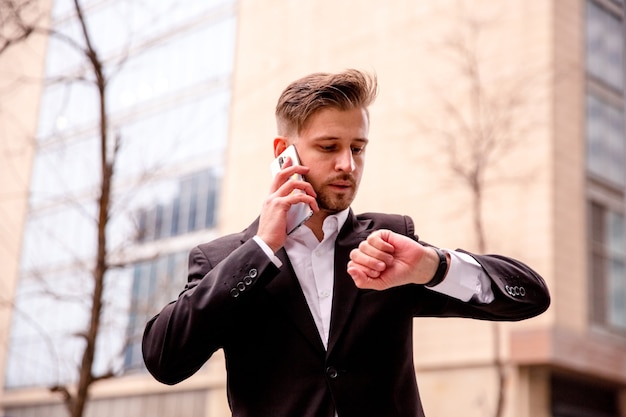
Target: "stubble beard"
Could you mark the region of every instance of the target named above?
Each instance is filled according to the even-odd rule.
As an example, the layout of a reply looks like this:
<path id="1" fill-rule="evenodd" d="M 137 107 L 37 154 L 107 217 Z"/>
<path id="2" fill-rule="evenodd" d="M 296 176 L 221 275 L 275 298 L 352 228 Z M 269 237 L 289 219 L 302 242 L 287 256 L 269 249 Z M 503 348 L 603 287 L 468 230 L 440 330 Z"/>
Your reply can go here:
<path id="1" fill-rule="evenodd" d="M 329 196 L 326 194 L 322 193 L 318 195 L 317 202 L 320 209 L 327 212 L 331 214 L 337 213 L 349 207 L 353 200 L 353 197 L 343 196 Z"/>
<path id="2" fill-rule="evenodd" d="M 341 177 L 342 180 L 349 180 L 352 184 L 351 188 L 346 188 L 344 192 L 338 193 L 329 189 L 329 185 L 333 181 L 328 181 L 320 187 L 315 187 L 315 191 L 317 195 L 316 200 L 320 209 L 330 214 L 335 214 L 348 208 L 355 199 L 358 185 L 355 179 L 350 175 L 346 175 Z"/>

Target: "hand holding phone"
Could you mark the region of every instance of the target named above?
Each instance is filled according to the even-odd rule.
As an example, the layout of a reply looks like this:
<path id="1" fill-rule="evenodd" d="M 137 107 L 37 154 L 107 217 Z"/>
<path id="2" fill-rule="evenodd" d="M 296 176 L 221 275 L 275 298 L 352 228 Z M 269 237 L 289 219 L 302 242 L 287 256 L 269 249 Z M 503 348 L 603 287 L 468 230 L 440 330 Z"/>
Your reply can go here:
<path id="1" fill-rule="evenodd" d="M 312 216 L 313 211 L 309 205 L 303 202 L 292 205 L 287 214 L 287 227 L 286 231 L 289 235 L 298 228 Z M 270 168 L 273 176 L 275 176 L 282 168 L 288 157 L 292 160 L 292 165 L 300 165 L 299 157 L 298 157 L 296 149 L 294 145 L 290 145 L 271 163 Z M 303 177 L 299 174 L 294 174 L 293 179 L 299 180 L 303 180 Z M 303 193 L 304 191 L 296 189 L 293 192 Z"/>

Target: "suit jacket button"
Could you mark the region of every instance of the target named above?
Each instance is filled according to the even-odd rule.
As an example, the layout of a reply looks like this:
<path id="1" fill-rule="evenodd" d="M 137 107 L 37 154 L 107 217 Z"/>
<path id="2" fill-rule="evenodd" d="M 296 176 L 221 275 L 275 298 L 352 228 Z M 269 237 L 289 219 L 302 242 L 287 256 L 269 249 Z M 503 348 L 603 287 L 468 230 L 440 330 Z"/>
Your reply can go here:
<path id="1" fill-rule="evenodd" d="M 257 269 L 252 268 L 249 272 L 248 274 L 251 278 L 255 278 L 256 277 L 258 272 L 257 273 Z"/>
<path id="2" fill-rule="evenodd" d="M 243 282 L 239 282 L 238 284 L 237 282 L 237 288 L 240 292 L 245 291 L 246 287 L 246 286 Z"/>
<path id="3" fill-rule="evenodd" d="M 233 288 L 230 292 L 231 297 L 236 298 L 240 295 L 239 289 Z"/>
<path id="4" fill-rule="evenodd" d="M 253 278 L 248 275 L 246 276 L 245 276 L 243 280 L 244 284 L 248 286 L 252 284 Z"/>
<path id="5" fill-rule="evenodd" d="M 326 369 L 326 373 L 329 378 L 333 379 L 337 378 L 338 374 L 338 372 L 335 368 L 331 366 Z"/>

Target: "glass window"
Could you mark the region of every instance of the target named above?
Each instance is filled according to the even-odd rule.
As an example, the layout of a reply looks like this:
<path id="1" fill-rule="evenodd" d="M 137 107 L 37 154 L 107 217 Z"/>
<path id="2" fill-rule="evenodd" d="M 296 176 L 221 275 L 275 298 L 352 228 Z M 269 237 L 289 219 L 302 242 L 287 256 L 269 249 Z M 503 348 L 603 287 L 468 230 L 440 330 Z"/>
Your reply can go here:
<path id="1" fill-rule="evenodd" d="M 119 129 L 122 145 L 116 160 L 117 189 L 130 181 L 134 181 L 134 187 L 148 186 L 167 166 L 188 163 L 220 164 L 227 138 L 229 94 L 225 89 L 196 100 L 185 103 L 178 103 L 173 107 L 154 114 L 144 114 L 142 118 L 129 122 Z M 86 198 L 91 198 L 100 180 L 99 139 L 93 136 L 40 145 L 35 158 L 31 183 L 31 205 L 35 207 L 52 204 L 78 204 Z M 117 211 L 129 204 L 128 198 L 121 198 Z"/>
<path id="2" fill-rule="evenodd" d="M 6 376 L 7 387 L 15 387 L 37 385 L 52 385 L 69 381 L 76 371 L 74 359 L 80 357 L 81 339 L 74 335 L 83 330 L 87 314 L 85 307 L 85 297 L 91 287 L 88 271 L 77 269 L 71 271 L 62 271 L 56 272 L 48 270 L 43 273 L 36 273 L 22 277 L 16 295 L 12 327 L 13 331 L 9 345 Z"/>
<path id="3" fill-rule="evenodd" d="M 130 309 L 128 331 L 128 343 L 125 353 L 125 369 L 143 369 L 144 367 L 141 351 L 141 340 L 145 324 L 153 316 L 165 305 L 176 298 L 181 290 L 185 280 L 188 260 L 186 251 L 163 256 L 158 259 L 138 263 L 133 266 L 132 300 Z"/>
<path id="4" fill-rule="evenodd" d="M 44 272 L 33 272 L 22 275 L 16 298 L 7 363 L 6 381 L 7 387 L 48 386 L 73 381 L 77 373 L 76 364 L 82 354 L 83 341 L 79 334 L 83 333 L 89 316 L 91 295 L 93 291 L 93 280 L 89 265 L 78 263 L 57 271 L 48 269 Z M 111 365 L 118 361 L 127 343 L 125 336 L 129 321 L 128 315 L 132 280 L 131 269 L 111 269 L 106 275 L 104 300 L 105 308 L 102 315 L 94 368 L 95 373 L 110 371 Z"/>
<path id="5" fill-rule="evenodd" d="M 74 82 L 59 82 L 51 85 L 44 90 L 41 101 L 38 131 L 38 141 L 52 140 L 60 138 L 70 130 L 82 125 L 95 122 L 99 112 L 98 104 L 99 100 L 96 89 L 91 84 Z"/>
<path id="6" fill-rule="evenodd" d="M 148 2 L 125 2 L 117 0 L 87 1 L 83 3 L 98 52 L 109 64 L 124 57 L 119 67 L 108 65 L 107 72 L 111 77 L 108 100 L 111 132 L 122 139 L 116 164 L 110 217 L 107 229 L 109 262 L 116 267 L 107 271 L 102 319 L 94 367 L 95 374 L 109 370 L 111 366 L 136 368 L 142 366 L 140 336 L 147 319 L 179 293 L 185 276 L 187 255 L 177 253 L 175 236 L 215 226 L 217 202 L 223 167 L 223 153 L 226 146 L 230 96 L 229 80 L 234 58 L 234 1 L 157 0 Z M 26 225 L 5 377 L 7 387 L 47 386 L 76 380 L 76 362 L 82 354 L 83 341 L 76 335 L 84 331 L 89 316 L 96 237 L 98 189 L 101 179 L 99 141 L 97 137 L 97 97 L 89 84 L 78 79 L 85 58 L 56 37 L 48 43 L 47 76 L 74 77 L 72 82 L 49 79 L 42 96 L 38 142 L 31 179 L 30 208 Z M 54 1 L 53 23 L 60 32 L 81 39 L 69 0 Z M 151 258 L 157 248 L 159 257 Z"/>
<path id="7" fill-rule="evenodd" d="M 211 85 L 227 79 L 231 71 L 234 58 L 234 18 L 188 32 L 174 38 L 167 38 L 159 43 L 129 56 L 119 70 L 109 81 L 107 93 L 109 115 L 114 115 L 145 104 L 199 84 L 196 90 L 205 90 Z M 99 113 L 97 92 L 93 84 L 81 82 L 60 81 L 47 88 L 42 99 L 41 121 L 38 131 L 38 139 L 50 139 L 78 128 L 96 124 Z M 71 71 L 71 67 L 79 66 L 85 58 L 69 56 L 71 52 L 51 55 L 48 61 L 50 77 L 66 75 Z M 57 49 L 62 52 L 66 49 L 65 45 L 59 44 Z M 222 90 L 229 86 L 223 81 Z M 55 70 L 61 74 L 55 75 Z"/>
<path id="8" fill-rule="evenodd" d="M 590 270 L 591 318 L 594 323 L 609 330 L 626 334 L 626 259 L 624 214 L 624 195 L 626 184 L 626 126 L 624 115 L 624 57 L 625 46 L 623 22 L 624 17 L 611 11 L 614 7 L 605 2 L 586 0 L 586 61 L 589 91 L 586 101 L 586 165 L 590 179 L 589 186 L 595 200 L 589 202 Z"/>
<path id="9" fill-rule="evenodd" d="M 592 202 L 590 206 L 591 264 L 591 271 L 592 319 L 601 326 L 611 328 L 622 332 L 626 330 L 626 232 L 623 214 L 615 212 L 598 203 Z"/>
<path id="10" fill-rule="evenodd" d="M 116 112 L 135 107 L 152 99 L 186 89 L 198 84 L 205 84 L 199 88 L 205 88 L 213 80 L 224 78 L 230 74 L 234 57 L 233 43 L 223 41 L 227 39 L 234 39 L 234 18 L 207 27 L 203 27 L 166 40 L 143 51 L 139 51 L 127 59 L 121 71 L 111 79 L 109 94 L 111 111 Z"/>
<path id="11" fill-rule="evenodd" d="M 589 172 L 618 186 L 624 186 L 626 175 L 626 154 L 624 116 L 621 110 L 591 95 L 587 95 L 587 168 Z"/>
<path id="12" fill-rule="evenodd" d="M 87 202 L 74 201 L 70 204 L 44 209 L 31 213 L 26 224 L 23 249 L 21 258 L 22 270 L 26 273 L 34 273 L 46 271 L 52 268 L 64 268 L 82 263 L 95 251 L 96 231 L 94 224 L 96 220 L 96 212 L 95 201 Z"/>
<path id="13" fill-rule="evenodd" d="M 141 177 L 148 177 L 162 171 L 165 166 L 178 164 L 187 161 L 215 160 L 214 155 L 221 155 L 226 146 L 228 123 L 228 108 L 230 97 L 228 90 L 220 91 L 189 102 L 179 103 L 175 106 L 127 123 L 119 128 L 122 144 L 117 162 L 118 175 L 124 178 Z"/>
<path id="14" fill-rule="evenodd" d="M 207 27 L 216 22 L 221 22 L 234 16 L 234 0 L 224 0 L 199 1 L 191 0 L 155 0 L 148 2 L 107 0 L 89 6 L 83 5 L 91 39 L 101 59 L 123 61 L 126 54 L 134 54 L 136 50 L 152 45 L 171 38 L 173 34 L 195 27 Z M 64 37 L 51 37 L 55 50 L 64 50 L 65 53 L 48 57 L 48 76 L 65 76 L 80 68 L 78 63 L 85 59 L 63 38 L 68 38 L 80 46 L 84 45 L 83 35 L 78 21 L 74 16 L 74 5 L 72 0 L 56 0 L 53 11 L 55 30 Z M 217 38 L 227 49 L 233 34 L 222 33 L 222 37 Z M 204 40 L 210 44 L 217 42 L 209 38 Z"/>
<path id="15" fill-rule="evenodd" d="M 86 68 L 82 68 L 82 64 L 88 63 L 83 53 L 83 44 L 82 37 L 79 26 L 72 19 L 64 25 L 57 25 L 52 28 L 62 36 L 50 36 L 48 39 L 48 50 L 53 50 L 55 54 L 47 54 L 46 59 L 46 74 L 48 82 L 60 82 L 60 80 L 69 80 L 73 77 L 77 82 L 77 76 L 83 75 Z M 75 39 L 78 45 L 73 44 Z"/>
<path id="16" fill-rule="evenodd" d="M 52 17 L 58 19 L 66 17 L 73 14 L 75 9 L 74 0 L 53 0 Z M 100 0 L 87 0 L 80 3 L 86 8 L 88 6 L 94 6 L 92 5 Z"/>
<path id="17" fill-rule="evenodd" d="M 133 223 L 141 226 L 135 235 L 138 242 L 149 242 L 199 230 L 208 229 L 215 226 L 216 214 L 216 202 L 219 192 L 218 185 L 220 181 L 215 170 L 209 169 L 186 175 L 179 180 L 175 191 L 166 197 L 160 192 L 162 183 L 153 184 L 154 197 L 160 197 L 159 203 L 148 203 L 144 206 L 135 209 L 134 215 L 138 219 Z"/>
<path id="18" fill-rule="evenodd" d="M 609 296 L 608 300 L 608 322 L 612 326 L 626 331 L 626 270 L 625 266 L 626 256 L 626 246 L 624 217 L 620 214 L 609 211 L 607 214 L 606 223 L 608 238 L 607 244 L 608 260 L 607 270 L 608 272 L 608 283 L 607 287 Z"/>
<path id="19" fill-rule="evenodd" d="M 35 156 L 31 184 L 31 204 L 35 207 L 57 200 L 66 201 L 77 201 L 84 197 L 86 192 L 91 191 L 99 182 L 101 177 L 100 166 L 100 155 L 99 140 L 94 136 L 77 140 L 63 141 L 47 146 L 40 146 Z"/>
<path id="20" fill-rule="evenodd" d="M 590 0 L 588 0 L 586 10 L 587 14 L 586 19 L 586 62 L 588 72 L 612 87 L 620 91 L 623 91 L 624 75 L 624 44 L 622 24 L 619 18 Z"/>

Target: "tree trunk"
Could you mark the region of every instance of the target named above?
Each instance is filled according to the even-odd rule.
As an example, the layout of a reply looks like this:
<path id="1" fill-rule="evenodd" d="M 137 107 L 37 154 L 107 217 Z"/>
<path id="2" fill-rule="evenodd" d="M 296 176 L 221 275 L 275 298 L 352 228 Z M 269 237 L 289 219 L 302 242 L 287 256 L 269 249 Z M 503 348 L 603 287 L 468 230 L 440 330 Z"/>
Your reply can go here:
<path id="1" fill-rule="evenodd" d="M 79 377 L 75 397 L 70 403 L 71 411 L 71 417 L 82 417 L 88 400 L 90 387 L 95 380 L 93 373 L 93 365 L 95 357 L 97 342 L 97 337 L 100 329 L 106 273 L 108 269 L 107 256 L 107 228 L 109 217 L 112 181 L 114 172 L 114 165 L 115 151 L 110 149 L 108 145 L 108 138 L 109 134 L 106 103 L 106 81 L 102 63 L 92 45 L 84 16 L 78 0 L 74 0 L 75 9 L 80 23 L 86 46 L 85 53 L 92 67 L 96 85 L 99 95 L 99 116 L 100 128 L 99 132 L 100 148 L 100 166 L 101 172 L 100 195 L 98 200 L 97 245 L 95 263 L 93 273 L 93 290 L 89 326 L 85 335 L 85 347 L 80 366 Z"/>

